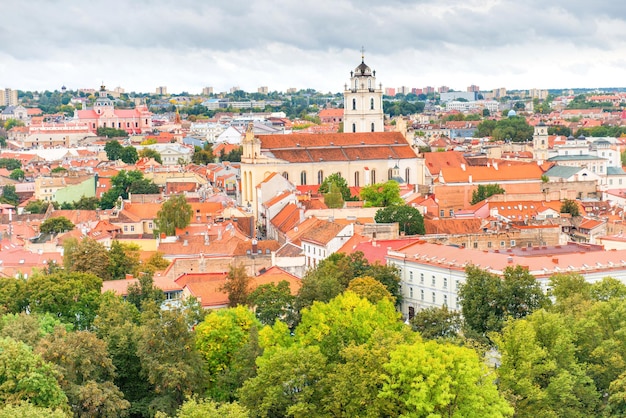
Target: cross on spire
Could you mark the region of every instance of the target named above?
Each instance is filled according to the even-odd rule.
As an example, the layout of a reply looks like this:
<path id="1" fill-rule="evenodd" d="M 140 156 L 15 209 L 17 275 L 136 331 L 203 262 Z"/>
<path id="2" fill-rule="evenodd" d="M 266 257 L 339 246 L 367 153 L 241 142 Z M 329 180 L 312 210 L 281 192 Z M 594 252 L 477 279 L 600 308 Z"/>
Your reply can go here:
<path id="1" fill-rule="evenodd" d="M 363 46 L 361 48 L 362 62 L 364 62 L 364 54 L 365 50 Z"/>

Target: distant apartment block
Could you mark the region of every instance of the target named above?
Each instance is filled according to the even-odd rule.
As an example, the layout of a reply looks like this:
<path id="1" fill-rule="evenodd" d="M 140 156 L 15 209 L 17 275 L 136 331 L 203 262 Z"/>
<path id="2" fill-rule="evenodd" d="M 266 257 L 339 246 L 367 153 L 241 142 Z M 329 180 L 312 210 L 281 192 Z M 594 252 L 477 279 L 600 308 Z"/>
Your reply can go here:
<path id="1" fill-rule="evenodd" d="M 507 95 L 507 91 L 506 88 L 502 87 L 502 88 L 493 89 L 492 92 L 494 98 L 501 98 Z"/>
<path id="2" fill-rule="evenodd" d="M 17 106 L 18 104 L 18 94 L 17 90 L 13 90 L 9 88 L 5 88 L 4 90 L 0 90 L 0 106 Z"/>
<path id="3" fill-rule="evenodd" d="M 412 87 L 411 92 L 414 94 L 418 95 L 423 94 L 423 89 L 419 88 L 413 88 Z"/>
<path id="4" fill-rule="evenodd" d="M 471 85 L 467 87 L 467 92 L 474 92 L 478 93 L 480 91 L 480 87 L 476 85 Z"/>
<path id="5" fill-rule="evenodd" d="M 229 91 L 231 94 L 237 91 L 241 90 L 242 89 L 238 86 L 235 86 L 231 87 Z"/>
<path id="6" fill-rule="evenodd" d="M 262 86 L 257 89 L 258 93 L 263 94 L 268 94 L 269 90 L 267 86 Z"/>
<path id="7" fill-rule="evenodd" d="M 398 87 L 396 91 L 397 94 L 401 94 L 406 95 L 410 93 L 411 91 L 409 87 L 405 86 L 400 86 L 402 87 Z"/>
<path id="8" fill-rule="evenodd" d="M 297 88 L 288 88 L 286 91 L 287 94 L 294 94 L 298 91 Z"/>
<path id="9" fill-rule="evenodd" d="M 447 86 L 442 86 L 437 89 L 438 93 L 445 93 L 449 92 L 450 88 Z"/>
<path id="10" fill-rule="evenodd" d="M 533 88 L 528 91 L 528 95 L 532 98 L 534 99 L 536 98 L 540 100 L 544 100 L 546 99 L 548 95 L 548 91 L 546 90 L 537 89 Z"/>
<path id="11" fill-rule="evenodd" d="M 394 88 L 385 88 L 385 95 L 388 96 L 395 96 L 396 94 L 396 89 Z"/>
<path id="12" fill-rule="evenodd" d="M 461 99 L 469 101 L 475 101 L 477 98 L 477 92 L 440 92 L 440 101 L 444 103 L 456 100 Z"/>
<path id="13" fill-rule="evenodd" d="M 423 94 L 431 94 L 435 93 L 435 88 L 430 86 L 427 86 L 423 88 Z"/>
<path id="14" fill-rule="evenodd" d="M 202 90 L 202 95 L 205 96 L 213 95 L 214 91 L 213 87 L 204 87 Z"/>
<path id="15" fill-rule="evenodd" d="M 167 91 L 167 87 L 165 86 L 159 86 L 161 87 L 157 87 L 155 93 L 157 95 L 161 95 L 163 96 L 168 95 Z"/>

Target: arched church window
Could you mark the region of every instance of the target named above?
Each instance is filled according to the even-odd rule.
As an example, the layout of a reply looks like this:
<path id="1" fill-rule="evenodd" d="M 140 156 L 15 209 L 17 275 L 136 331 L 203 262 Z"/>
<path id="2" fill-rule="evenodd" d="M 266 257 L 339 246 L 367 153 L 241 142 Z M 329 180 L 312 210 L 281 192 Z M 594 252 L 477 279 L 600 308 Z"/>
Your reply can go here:
<path id="1" fill-rule="evenodd" d="M 370 101 L 370 110 L 374 110 L 374 98 L 371 98 Z"/>
<path id="2" fill-rule="evenodd" d="M 322 183 L 324 179 L 323 172 L 322 170 L 319 170 L 317 174 L 317 184 L 321 184 Z"/>
<path id="3" fill-rule="evenodd" d="M 356 125 L 354 122 L 352 125 L 352 132 L 355 133 L 356 131 Z"/>
<path id="4" fill-rule="evenodd" d="M 372 122 L 371 125 L 371 132 L 375 132 L 375 123 Z"/>
<path id="5" fill-rule="evenodd" d="M 356 110 L 356 100 L 354 97 L 352 100 L 352 110 Z"/>
<path id="6" fill-rule="evenodd" d="M 301 185 L 306 185 L 307 183 L 306 175 L 306 171 L 302 171 L 301 173 L 300 180 Z"/>
<path id="7" fill-rule="evenodd" d="M 286 171 L 282 173 L 282 176 L 286 179 L 288 180 L 289 179 L 288 174 Z"/>

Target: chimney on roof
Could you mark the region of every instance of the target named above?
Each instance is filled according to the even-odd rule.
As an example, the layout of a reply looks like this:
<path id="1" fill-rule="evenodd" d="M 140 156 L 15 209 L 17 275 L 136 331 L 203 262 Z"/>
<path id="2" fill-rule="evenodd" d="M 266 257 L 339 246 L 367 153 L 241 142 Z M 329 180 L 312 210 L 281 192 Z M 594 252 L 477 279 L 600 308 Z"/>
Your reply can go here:
<path id="1" fill-rule="evenodd" d="M 184 240 L 183 242 L 183 246 L 188 246 L 188 240 Z"/>
<path id="2" fill-rule="evenodd" d="M 255 239 L 253 239 L 252 242 L 252 254 L 256 254 L 258 250 L 258 241 Z"/>
<path id="3" fill-rule="evenodd" d="M 493 164 L 494 169 L 497 171 L 498 169 L 498 163 L 494 161 Z"/>
<path id="4" fill-rule="evenodd" d="M 460 166 L 463 171 L 467 170 L 466 169 L 466 167 L 464 163 L 461 163 Z"/>

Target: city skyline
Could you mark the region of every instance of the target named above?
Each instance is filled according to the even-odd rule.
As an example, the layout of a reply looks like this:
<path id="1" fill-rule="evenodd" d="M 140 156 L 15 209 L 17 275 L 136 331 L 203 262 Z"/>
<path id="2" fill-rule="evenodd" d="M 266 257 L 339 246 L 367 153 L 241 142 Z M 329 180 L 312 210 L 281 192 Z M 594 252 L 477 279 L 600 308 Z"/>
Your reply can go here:
<path id="1" fill-rule="evenodd" d="M 234 86 L 253 93 L 261 86 L 268 86 L 270 92 L 309 88 L 322 92 L 339 93 L 362 58 L 360 48 L 365 47 L 365 62 L 375 71 L 384 88 L 438 86 L 446 85 L 463 92 L 469 85 L 479 85 L 483 91 L 504 87 L 511 90 L 531 89 L 606 88 L 624 86 L 626 41 L 626 4 L 603 1 L 593 3 L 557 1 L 548 6 L 538 1 L 419 1 L 358 2 L 304 1 L 295 3 L 258 0 L 252 2 L 234 1 L 216 4 L 186 0 L 173 4 L 160 0 L 133 2 L 115 0 L 104 6 L 98 4 L 35 0 L 2 6 L 5 17 L 0 34 L 0 86 L 24 90 L 97 88 L 102 82 L 110 88 L 121 86 L 128 92 L 153 92 L 159 86 L 167 86 L 169 93 L 188 92 L 194 94 L 211 85 L 215 92 L 227 91 Z"/>

